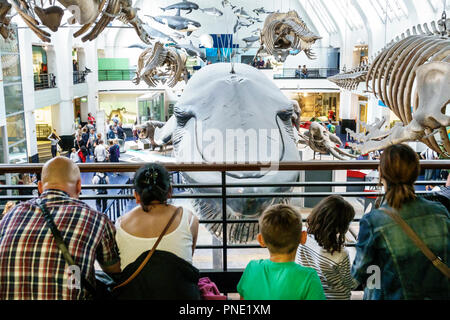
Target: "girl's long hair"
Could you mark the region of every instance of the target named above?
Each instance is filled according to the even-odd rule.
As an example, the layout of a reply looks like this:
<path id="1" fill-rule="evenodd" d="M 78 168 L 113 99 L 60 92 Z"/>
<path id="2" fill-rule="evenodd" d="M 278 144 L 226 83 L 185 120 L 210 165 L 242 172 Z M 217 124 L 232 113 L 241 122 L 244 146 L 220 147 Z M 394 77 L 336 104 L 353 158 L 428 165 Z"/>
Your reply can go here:
<path id="1" fill-rule="evenodd" d="M 355 211 L 352 205 L 341 196 L 333 195 L 322 200 L 312 211 L 307 220 L 308 229 L 307 230 L 308 234 L 314 235 L 315 239 L 320 246 L 332 254 L 335 252 L 341 252 L 342 249 L 345 243 L 345 236 L 355 215 Z"/>

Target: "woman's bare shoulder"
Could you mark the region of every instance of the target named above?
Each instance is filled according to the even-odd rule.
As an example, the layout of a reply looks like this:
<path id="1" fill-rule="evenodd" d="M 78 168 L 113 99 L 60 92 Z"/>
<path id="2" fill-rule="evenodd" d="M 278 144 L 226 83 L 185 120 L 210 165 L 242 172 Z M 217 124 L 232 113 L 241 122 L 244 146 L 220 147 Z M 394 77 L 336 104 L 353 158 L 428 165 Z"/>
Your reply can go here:
<path id="1" fill-rule="evenodd" d="M 123 224 L 125 224 L 130 221 L 138 217 L 139 211 L 141 210 L 139 206 L 136 206 L 135 208 L 125 214 L 126 215 L 121 216 L 119 221 Z"/>

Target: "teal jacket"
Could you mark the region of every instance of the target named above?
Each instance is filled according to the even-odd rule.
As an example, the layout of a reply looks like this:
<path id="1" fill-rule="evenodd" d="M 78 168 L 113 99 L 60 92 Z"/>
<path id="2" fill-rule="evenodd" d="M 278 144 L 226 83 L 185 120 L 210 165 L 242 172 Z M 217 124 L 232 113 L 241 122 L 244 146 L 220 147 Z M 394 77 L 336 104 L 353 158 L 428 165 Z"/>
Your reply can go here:
<path id="1" fill-rule="evenodd" d="M 361 219 L 359 232 L 356 257 L 352 269 L 352 276 L 365 286 L 364 299 L 375 300 L 425 300 L 429 299 L 448 300 L 450 291 L 449 281 L 424 255 L 397 224 L 386 214 L 379 210 L 374 210 Z M 419 198 L 412 202 L 405 204 L 399 212 L 401 216 L 426 244 L 434 254 L 440 257 L 449 266 L 449 214 L 446 208 L 438 203 Z M 379 270 L 379 278 L 375 275 Z"/>

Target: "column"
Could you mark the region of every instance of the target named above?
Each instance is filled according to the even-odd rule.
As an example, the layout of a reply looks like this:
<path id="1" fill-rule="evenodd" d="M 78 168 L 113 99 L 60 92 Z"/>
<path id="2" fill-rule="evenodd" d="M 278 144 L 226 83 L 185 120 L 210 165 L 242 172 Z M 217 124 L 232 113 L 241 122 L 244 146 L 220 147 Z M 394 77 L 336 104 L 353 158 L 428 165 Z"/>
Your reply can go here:
<path id="1" fill-rule="evenodd" d="M 20 59 L 21 68 L 22 86 L 23 97 L 25 117 L 26 137 L 28 158 L 35 157 L 38 153 L 37 139 L 34 108 L 35 108 L 35 97 L 33 68 L 32 45 L 32 32 L 28 29 L 19 29 L 18 32 L 19 41 Z"/>

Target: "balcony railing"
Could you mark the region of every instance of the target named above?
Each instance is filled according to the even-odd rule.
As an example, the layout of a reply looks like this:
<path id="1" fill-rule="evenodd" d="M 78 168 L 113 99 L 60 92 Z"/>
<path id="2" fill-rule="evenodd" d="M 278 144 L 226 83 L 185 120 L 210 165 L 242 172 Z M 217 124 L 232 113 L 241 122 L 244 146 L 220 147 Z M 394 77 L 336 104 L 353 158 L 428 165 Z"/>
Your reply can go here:
<path id="1" fill-rule="evenodd" d="M 73 84 L 79 84 L 86 83 L 86 77 L 88 73 L 89 72 L 83 71 L 74 71 L 73 74 Z"/>
<path id="2" fill-rule="evenodd" d="M 299 73 L 298 69 L 292 68 L 284 68 L 281 74 L 275 74 L 273 79 L 326 79 L 330 77 L 340 73 L 340 69 L 328 68 L 307 68 L 308 71 L 305 77 L 300 70 Z"/>
<path id="3" fill-rule="evenodd" d="M 186 164 L 165 164 L 166 169 L 173 173 L 173 199 L 217 199 L 221 204 L 222 213 L 226 212 L 228 199 L 251 198 L 286 198 L 290 199 L 309 198 L 319 199 L 332 195 L 341 195 L 348 198 L 366 198 L 383 196 L 382 192 L 374 190 L 369 193 L 354 191 L 356 187 L 377 187 L 377 182 L 358 181 L 354 182 L 302 182 L 263 184 L 259 183 L 227 183 L 227 172 L 242 171 L 258 171 L 270 169 L 270 165 L 251 164 L 247 165 Z M 243 269 L 230 269 L 228 263 L 229 250 L 240 250 L 260 248 L 256 243 L 248 244 L 229 244 L 227 237 L 227 231 L 230 225 L 246 223 L 257 223 L 258 219 L 240 219 L 234 220 L 228 219 L 226 214 L 222 214 L 221 218 L 213 220 L 205 219 L 200 219 L 200 224 L 221 224 L 223 229 L 223 242 L 216 241 L 211 245 L 197 245 L 197 250 L 215 249 L 221 251 L 221 268 L 202 270 L 202 276 L 210 277 L 224 293 L 236 292 L 236 286 L 242 274 Z M 359 170 L 377 170 L 379 161 L 344 161 L 340 162 L 324 161 L 309 161 L 297 163 L 279 163 L 278 171 L 319 171 L 330 170 L 334 171 Z M 133 200 L 131 179 L 127 185 L 83 185 L 83 190 L 92 189 L 122 190 L 118 193 L 105 195 L 93 195 L 82 194 L 79 200 L 89 200 L 106 199 L 114 201 L 108 206 L 106 213 L 113 222 L 121 215 L 126 207 L 123 201 Z M 80 172 L 116 172 L 127 173 L 131 176 L 146 163 L 127 164 L 98 163 L 94 164 L 79 164 Z M 206 184 L 188 184 L 180 182 L 178 172 L 219 172 L 221 176 L 221 182 Z M 0 204 L 9 201 L 22 201 L 32 199 L 34 196 L 24 196 L 12 195 L 12 190 L 25 190 L 36 189 L 36 186 L 11 185 L 0 185 Z M 44 164 L 8 165 L 0 165 L 0 175 L 20 173 L 40 173 Z M 243 187 L 305 188 L 302 192 L 276 192 L 270 193 L 264 192 L 248 194 L 242 193 L 231 193 L 227 190 L 234 188 L 245 188 Z M 421 169 L 450 169 L 450 161 L 421 161 Z M 307 188 L 324 186 L 329 187 L 345 187 L 347 192 L 312 192 L 305 189 Z M 418 181 L 417 186 L 432 185 L 445 185 L 445 181 Z M 187 189 L 196 190 L 208 189 L 208 193 L 191 193 L 181 192 Z M 353 247 L 355 243 L 347 243 L 347 247 Z M 420 191 L 417 195 L 423 195 L 427 192 Z M 354 223 L 360 220 L 355 218 Z"/>
<path id="4" fill-rule="evenodd" d="M 115 70 L 100 70 L 98 71 L 98 75 L 99 81 L 128 81 L 133 80 L 136 74 L 136 70 L 134 69 L 119 69 Z"/>
<path id="5" fill-rule="evenodd" d="M 50 74 L 46 74 L 40 73 L 42 74 L 34 74 L 34 86 L 35 90 L 40 90 L 47 89 L 56 88 L 56 77 L 55 75 L 51 73 Z"/>

